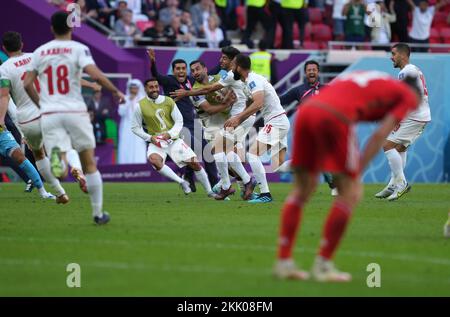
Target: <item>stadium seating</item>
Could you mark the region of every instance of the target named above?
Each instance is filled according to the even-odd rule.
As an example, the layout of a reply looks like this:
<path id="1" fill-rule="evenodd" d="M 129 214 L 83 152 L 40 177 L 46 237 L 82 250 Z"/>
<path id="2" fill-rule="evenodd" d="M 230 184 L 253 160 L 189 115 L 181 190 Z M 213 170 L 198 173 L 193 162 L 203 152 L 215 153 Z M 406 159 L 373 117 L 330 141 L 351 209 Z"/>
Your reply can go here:
<path id="1" fill-rule="evenodd" d="M 327 42 L 331 40 L 332 38 L 332 33 L 331 29 L 328 25 L 324 24 L 315 24 L 317 25 L 312 25 L 312 37 L 314 41 L 321 42 Z"/>
<path id="2" fill-rule="evenodd" d="M 308 9 L 309 17 L 309 21 L 313 24 L 319 24 L 323 23 L 323 18 L 321 9 L 317 8 L 310 8 Z"/>

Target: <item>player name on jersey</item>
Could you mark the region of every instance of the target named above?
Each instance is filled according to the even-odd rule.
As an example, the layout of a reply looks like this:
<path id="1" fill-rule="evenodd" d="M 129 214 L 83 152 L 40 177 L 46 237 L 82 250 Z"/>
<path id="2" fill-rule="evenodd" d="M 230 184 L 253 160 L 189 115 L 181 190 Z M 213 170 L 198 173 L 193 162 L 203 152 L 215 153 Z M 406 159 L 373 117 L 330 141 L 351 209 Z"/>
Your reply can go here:
<path id="1" fill-rule="evenodd" d="M 14 62 L 14 65 L 16 68 L 24 66 L 30 63 L 31 61 L 31 57 L 27 57 L 27 58 L 20 60 L 16 62 Z"/>
<path id="2" fill-rule="evenodd" d="M 66 54 L 71 54 L 72 52 L 72 48 L 61 48 L 57 47 L 59 48 L 52 48 L 45 50 L 41 51 L 40 57 L 41 56 L 55 55 Z"/>

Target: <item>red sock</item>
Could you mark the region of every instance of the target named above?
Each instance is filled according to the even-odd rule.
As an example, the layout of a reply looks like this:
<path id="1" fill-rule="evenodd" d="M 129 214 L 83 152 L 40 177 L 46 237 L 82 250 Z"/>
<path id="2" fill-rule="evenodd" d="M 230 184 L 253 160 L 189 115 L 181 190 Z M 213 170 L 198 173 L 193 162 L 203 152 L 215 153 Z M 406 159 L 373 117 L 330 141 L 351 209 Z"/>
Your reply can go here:
<path id="1" fill-rule="evenodd" d="M 345 203 L 341 201 L 335 201 L 332 206 L 331 210 L 329 214 L 324 227 L 322 240 L 319 255 L 327 259 L 331 259 L 333 256 L 342 237 L 344 233 L 351 215 L 351 210 L 349 206 Z"/>
<path id="2" fill-rule="evenodd" d="M 286 259 L 291 258 L 293 246 L 295 241 L 297 231 L 301 220 L 303 203 L 299 202 L 298 200 L 289 196 L 285 202 L 282 210 L 281 219 L 281 224 L 279 240 L 278 259 Z"/>

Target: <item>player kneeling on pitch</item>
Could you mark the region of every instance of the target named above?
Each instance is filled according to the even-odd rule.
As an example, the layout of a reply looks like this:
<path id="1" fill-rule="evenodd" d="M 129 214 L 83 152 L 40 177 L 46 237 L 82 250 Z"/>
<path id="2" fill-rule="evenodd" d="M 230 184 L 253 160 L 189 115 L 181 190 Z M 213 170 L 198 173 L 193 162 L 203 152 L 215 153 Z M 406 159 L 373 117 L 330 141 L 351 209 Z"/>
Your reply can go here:
<path id="1" fill-rule="evenodd" d="M 404 83 L 393 79 L 387 74 L 375 71 L 345 74 L 339 77 L 318 95 L 310 98 L 300 108 L 295 125 L 292 164 L 295 176 L 294 187 L 287 198 L 282 210 L 277 262 L 274 271 L 275 276 L 285 279 L 308 279 L 309 273 L 296 269 L 292 256 L 296 236 L 304 207 L 317 187 L 319 173 L 323 171 L 332 173 L 338 189 L 338 194 L 333 203 L 324 226 L 320 245 L 312 271 L 313 277 L 319 282 L 346 282 L 351 280 L 351 275 L 337 270 L 334 266 L 332 260 L 349 221 L 353 210 L 362 196 L 362 188 L 359 176 L 382 146 L 386 137 L 399 122 L 412 110 L 416 109 L 421 98 L 419 89 L 416 85 L 416 78 L 405 79 Z M 355 130 L 357 122 L 368 122 L 379 121 L 379 126 L 369 140 L 361 155 L 359 153 Z"/>
<path id="2" fill-rule="evenodd" d="M 188 166 L 194 170 L 196 177 L 200 182 L 209 196 L 214 197 L 206 172 L 198 162 L 196 155 L 190 147 L 179 137 L 183 124 L 183 118 L 177 106 L 172 98 L 165 96 L 159 94 L 159 85 L 157 79 L 147 79 L 144 85 L 147 96 L 139 101 L 139 106 L 135 111 L 132 124 L 132 131 L 146 142 L 150 142 L 147 153 L 148 160 L 157 171 L 162 175 L 180 184 L 183 190 L 186 195 L 190 193 L 191 189 L 188 182 L 179 177 L 174 171 L 165 164 L 167 154 L 179 167 Z M 145 126 L 147 132 L 143 131 Z"/>

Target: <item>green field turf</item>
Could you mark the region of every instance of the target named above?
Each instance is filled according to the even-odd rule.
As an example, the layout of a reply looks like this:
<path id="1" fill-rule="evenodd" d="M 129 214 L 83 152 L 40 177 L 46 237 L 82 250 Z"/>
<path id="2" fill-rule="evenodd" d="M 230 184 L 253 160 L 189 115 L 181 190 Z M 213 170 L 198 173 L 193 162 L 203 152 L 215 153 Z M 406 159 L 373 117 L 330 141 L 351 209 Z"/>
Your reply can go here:
<path id="1" fill-rule="evenodd" d="M 186 198 L 176 184 L 133 183 L 129 184 L 105 184 L 105 208 L 113 216 L 110 224 L 99 227 L 92 223 L 89 199 L 73 184 L 66 185 L 71 201 L 67 206 L 57 206 L 51 201 L 41 201 L 35 191 L 31 194 L 23 193 L 23 185 L 0 184 L 0 296 L 234 296 L 410 296 L 414 295 L 435 296 L 450 296 L 450 239 L 443 239 L 443 226 L 450 208 L 450 186 L 442 184 L 430 185 L 416 184 L 408 195 L 396 202 L 379 201 L 372 197 L 381 185 L 365 185 L 365 197 L 357 209 L 336 258 L 337 266 L 354 274 L 350 284 L 322 284 L 315 282 L 278 281 L 271 277 L 271 272 L 275 257 L 280 208 L 291 185 L 285 184 L 270 184 L 276 201 L 270 204 L 250 205 L 234 197 L 230 202 L 216 202 L 197 192 Z M 322 184 L 306 211 L 295 253 L 296 260 L 305 268 L 310 268 L 319 242 L 321 229 L 331 201 L 328 188 Z M 81 267 L 81 288 L 67 288 L 66 283 L 66 265 L 77 262 Z M 367 265 L 373 262 L 381 265 L 381 288 L 367 288 Z"/>

